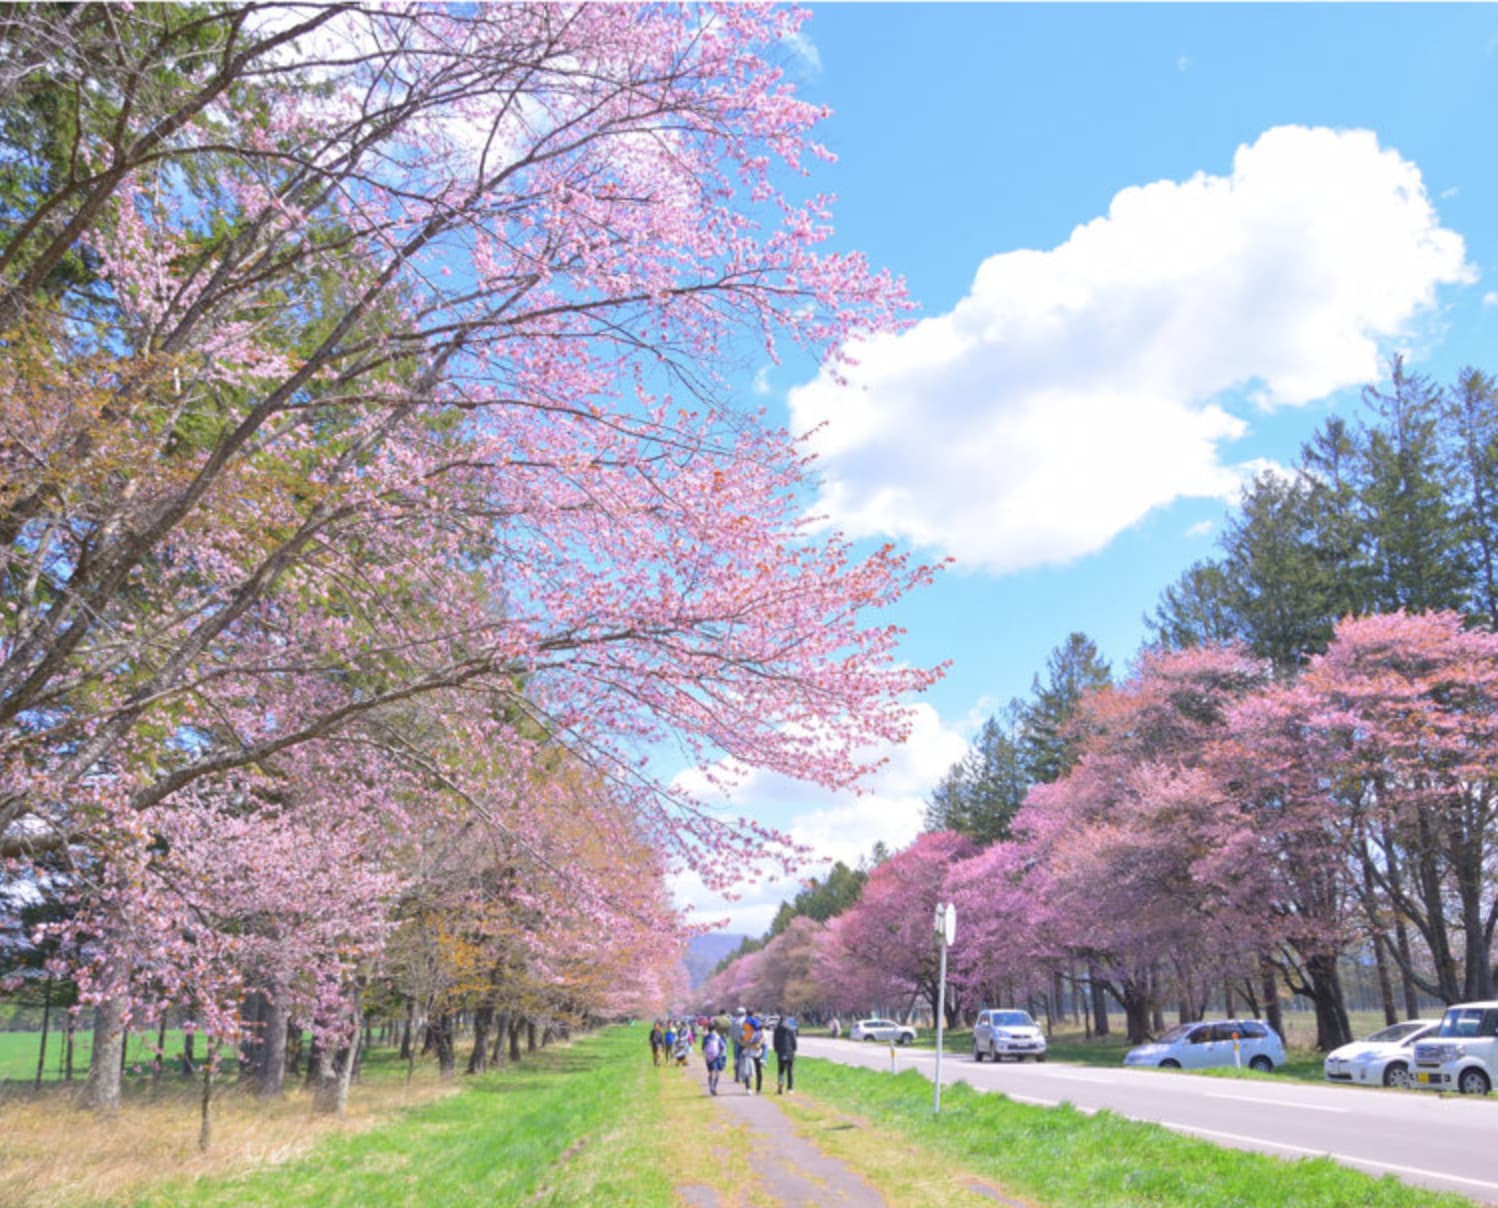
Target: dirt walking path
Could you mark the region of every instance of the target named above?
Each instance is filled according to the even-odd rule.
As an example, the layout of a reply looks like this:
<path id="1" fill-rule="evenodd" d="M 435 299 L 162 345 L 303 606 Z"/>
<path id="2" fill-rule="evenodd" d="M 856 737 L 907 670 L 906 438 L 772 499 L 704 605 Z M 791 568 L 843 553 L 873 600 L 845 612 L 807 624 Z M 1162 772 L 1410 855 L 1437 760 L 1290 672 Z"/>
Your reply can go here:
<path id="1" fill-rule="evenodd" d="M 717 1097 L 706 1096 L 705 1075 L 699 1063 L 695 1064 L 689 1076 L 704 1086 L 705 1110 L 717 1111 L 725 1119 L 750 1131 L 752 1164 L 761 1191 L 774 1203 L 794 1208 L 885 1208 L 886 1199 L 843 1162 L 829 1156 L 798 1134 L 777 1105 L 773 1085 L 767 1094 L 749 1095 L 742 1086 L 722 1078 Z M 676 1188 L 679 1195 L 693 1208 L 718 1208 L 721 1199 L 711 1187 L 695 1185 Z"/>

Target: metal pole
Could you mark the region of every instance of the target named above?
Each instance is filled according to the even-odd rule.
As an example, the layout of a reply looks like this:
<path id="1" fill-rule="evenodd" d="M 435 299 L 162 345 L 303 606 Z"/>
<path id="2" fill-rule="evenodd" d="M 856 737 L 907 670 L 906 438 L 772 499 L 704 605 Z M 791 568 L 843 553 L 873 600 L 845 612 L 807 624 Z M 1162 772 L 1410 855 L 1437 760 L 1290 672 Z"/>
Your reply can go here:
<path id="1" fill-rule="evenodd" d="M 935 1083 L 934 1098 L 934 1113 L 939 1114 L 941 1103 L 941 1073 L 943 1045 L 944 1006 L 947 956 L 947 945 L 944 932 L 940 937 L 939 980 L 936 1028 L 937 1032 L 936 1041 Z"/>

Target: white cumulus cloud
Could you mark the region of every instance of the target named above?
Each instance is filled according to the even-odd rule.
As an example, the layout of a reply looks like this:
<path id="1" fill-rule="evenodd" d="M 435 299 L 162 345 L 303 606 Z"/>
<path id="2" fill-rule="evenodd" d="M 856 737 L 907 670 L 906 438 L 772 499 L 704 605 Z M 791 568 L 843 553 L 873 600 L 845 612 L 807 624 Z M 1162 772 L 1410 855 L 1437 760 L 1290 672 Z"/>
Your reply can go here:
<path id="1" fill-rule="evenodd" d="M 839 859 L 852 866 L 881 839 L 892 852 L 909 844 L 922 830 L 927 797 L 942 775 L 967 752 L 969 726 L 947 724 L 930 704 L 914 704 L 912 736 L 903 744 L 886 751 L 887 762 L 871 777 L 862 794 L 830 792 L 778 775 L 749 771 L 726 799 L 716 798 L 728 814 L 742 814 L 783 831 L 815 853 L 807 867 L 792 879 L 760 879 L 741 888 L 739 900 L 729 902 L 707 889 L 694 873 L 684 872 L 672 878 L 671 885 L 678 904 L 692 906 L 695 920 L 731 919 L 729 931 L 758 935 L 767 929 L 781 901 L 795 897 L 805 877 L 819 875 Z M 692 770 L 678 777 L 676 783 L 708 801 L 716 800 L 701 773 Z"/>
<path id="2" fill-rule="evenodd" d="M 1097 550 L 1153 510 L 1181 497 L 1235 497 L 1245 469 L 1223 461 L 1222 447 L 1247 431 L 1233 405 L 1250 411 L 1300 405 L 1379 376 L 1381 347 L 1435 306 L 1438 286 L 1475 280 L 1460 235 L 1440 225 L 1417 166 L 1379 144 L 1373 132 L 1287 126 L 1272 129 L 1236 151 L 1231 174 L 1152 183 L 1118 192 L 1105 215 L 1076 228 L 1059 248 L 1001 253 L 981 263 L 970 291 L 951 312 L 859 346 L 846 385 L 825 374 L 789 394 L 794 427 L 817 433 L 824 488 L 819 510 L 852 536 L 890 535 L 957 556 L 960 563 L 997 572 L 1068 561 Z"/>

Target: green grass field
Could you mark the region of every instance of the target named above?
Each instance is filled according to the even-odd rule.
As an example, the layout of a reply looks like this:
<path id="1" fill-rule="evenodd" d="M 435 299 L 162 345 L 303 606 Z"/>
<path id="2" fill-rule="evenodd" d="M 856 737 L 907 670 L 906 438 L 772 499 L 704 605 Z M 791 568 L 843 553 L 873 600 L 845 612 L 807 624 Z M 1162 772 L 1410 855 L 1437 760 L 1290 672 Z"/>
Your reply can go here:
<path id="1" fill-rule="evenodd" d="M 30 1084 L 35 1077 L 41 1042 L 40 1032 L 0 1032 L 0 1084 L 19 1082 Z M 129 1036 L 126 1052 L 127 1079 L 148 1075 L 155 1056 L 154 1047 L 157 1035 L 134 1033 Z M 64 1077 L 65 1034 L 59 1029 L 48 1034 L 44 1082 L 56 1082 Z M 92 1028 L 79 1027 L 74 1038 L 74 1078 L 80 1080 L 87 1076 L 92 1049 Z M 180 1058 L 183 1048 L 183 1033 L 175 1028 L 167 1031 L 165 1049 L 169 1070 L 180 1071 Z M 203 1044 L 198 1044 L 198 1057 L 203 1057 Z M 231 1057 L 227 1067 L 232 1069 L 235 1063 Z"/>

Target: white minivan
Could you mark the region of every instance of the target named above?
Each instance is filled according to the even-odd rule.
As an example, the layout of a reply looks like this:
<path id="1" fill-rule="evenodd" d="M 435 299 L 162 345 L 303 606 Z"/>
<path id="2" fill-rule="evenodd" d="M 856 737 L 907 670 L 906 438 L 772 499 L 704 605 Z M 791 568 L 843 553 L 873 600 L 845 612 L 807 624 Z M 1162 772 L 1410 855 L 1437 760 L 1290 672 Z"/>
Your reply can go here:
<path id="1" fill-rule="evenodd" d="M 1226 1020 L 1184 1023 L 1168 1030 L 1154 1042 L 1129 1050 L 1124 1059 L 1124 1065 L 1182 1069 L 1242 1066 L 1267 1073 L 1284 1063 L 1285 1055 L 1282 1040 L 1272 1028 L 1258 1020 Z"/>
<path id="2" fill-rule="evenodd" d="M 1498 1002 L 1489 1001 L 1453 1005 L 1447 1008 L 1437 1034 L 1415 1044 L 1409 1085 L 1415 1089 L 1459 1092 L 1463 1094 L 1486 1095 L 1492 1089 L 1498 1065 Z"/>

